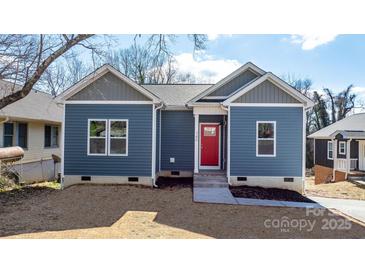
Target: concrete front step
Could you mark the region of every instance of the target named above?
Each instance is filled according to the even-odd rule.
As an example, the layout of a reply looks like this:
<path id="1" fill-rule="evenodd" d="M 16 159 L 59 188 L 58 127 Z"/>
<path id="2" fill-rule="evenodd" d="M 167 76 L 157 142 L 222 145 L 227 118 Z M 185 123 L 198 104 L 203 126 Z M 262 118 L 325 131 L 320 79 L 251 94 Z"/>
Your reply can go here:
<path id="1" fill-rule="evenodd" d="M 205 188 L 228 188 L 228 182 L 226 177 L 220 174 L 221 175 L 205 175 L 198 174 L 194 175 L 194 187 Z"/>

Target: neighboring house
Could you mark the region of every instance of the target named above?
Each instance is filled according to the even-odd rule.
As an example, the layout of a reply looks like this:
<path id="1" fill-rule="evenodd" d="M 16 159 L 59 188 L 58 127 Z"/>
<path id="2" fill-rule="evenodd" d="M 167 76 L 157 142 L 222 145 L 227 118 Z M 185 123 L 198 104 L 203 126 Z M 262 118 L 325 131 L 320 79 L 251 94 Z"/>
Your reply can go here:
<path id="1" fill-rule="evenodd" d="M 341 181 L 346 179 L 350 175 L 362 174 L 357 171 L 365 171 L 365 113 L 359 113 L 347 117 L 320 130 L 308 136 L 308 138 L 314 138 L 314 153 L 315 175 L 315 183 L 318 184 L 333 181 Z"/>
<path id="2" fill-rule="evenodd" d="M 270 72 L 266 72 L 251 63 L 247 63 L 214 85 L 186 84 L 164 85 L 146 85 L 140 86 L 109 65 L 101 67 L 65 92 L 60 96 L 60 100 L 65 103 L 64 159 L 63 170 L 64 186 L 80 183 L 124 183 L 137 182 L 141 184 L 153 185 L 158 176 L 189 176 L 208 170 L 218 170 L 225 173 L 229 183 L 285 188 L 302 192 L 305 170 L 305 131 L 305 109 L 313 105 L 312 101 Z"/>
<path id="3" fill-rule="evenodd" d="M 21 146 L 24 150 L 24 157 L 21 161 L 17 162 L 15 168 L 20 174 L 22 180 L 29 182 L 53 179 L 57 176 L 58 171 L 51 156 L 53 155 L 61 156 L 60 144 L 61 138 L 61 127 L 63 110 L 63 106 L 56 103 L 52 95 L 33 90 L 26 97 L 0 110 L 0 147 Z M 0 96 L 1 98 L 12 93 L 13 87 L 12 83 L 0 80 Z"/>

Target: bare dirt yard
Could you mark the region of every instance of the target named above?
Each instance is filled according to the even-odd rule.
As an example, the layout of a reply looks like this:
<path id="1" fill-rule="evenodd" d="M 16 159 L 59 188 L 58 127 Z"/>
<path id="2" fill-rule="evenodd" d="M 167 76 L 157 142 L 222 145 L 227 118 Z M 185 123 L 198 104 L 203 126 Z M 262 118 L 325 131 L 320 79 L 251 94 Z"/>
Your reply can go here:
<path id="1" fill-rule="evenodd" d="M 98 186 L 84 185 L 74 186 L 62 190 L 46 185 L 41 185 L 0 193 L 0 237 L 21 238 L 365 238 L 365 224 L 350 220 L 338 213 L 333 214 L 326 210 L 316 214 L 306 212 L 306 209 L 294 208 L 229 205 L 197 203 L 192 202 L 192 189 L 188 184 L 183 186 L 174 185 L 160 189 L 132 186 Z M 330 229 L 324 225 L 327 219 L 334 219 L 338 225 Z"/>
<path id="2" fill-rule="evenodd" d="M 322 184 L 316 185 L 314 183 L 314 176 L 306 177 L 306 184 L 305 191 L 306 195 L 332 198 L 351 199 L 361 200 L 365 200 L 365 186 L 358 185 L 354 183 L 348 181 L 344 181 L 333 183 Z"/>

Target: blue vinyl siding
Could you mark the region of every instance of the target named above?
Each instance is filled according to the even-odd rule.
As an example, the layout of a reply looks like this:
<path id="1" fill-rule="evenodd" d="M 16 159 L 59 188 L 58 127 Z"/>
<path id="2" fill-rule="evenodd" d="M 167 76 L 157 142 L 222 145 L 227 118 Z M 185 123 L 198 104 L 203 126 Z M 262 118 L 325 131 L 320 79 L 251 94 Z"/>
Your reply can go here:
<path id="1" fill-rule="evenodd" d="M 162 111 L 161 120 L 161 170 L 170 170 L 193 171 L 194 167 L 194 119 L 192 111 Z M 170 157 L 175 157 L 175 163 L 170 163 Z"/>
<path id="2" fill-rule="evenodd" d="M 302 157 L 303 123 L 302 108 L 298 107 L 233 107 L 232 105 L 230 122 L 231 130 L 231 176 L 289 176 L 298 177 L 302 176 Z M 276 121 L 276 157 L 256 157 L 256 120 Z"/>
<path id="3" fill-rule="evenodd" d="M 64 154 L 65 162 L 64 169 L 65 175 L 89 175 L 112 176 L 151 176 L 152 142 L 152 105 L 129 105 L 85 104 L 74 104 L 65 106 L 65 149 Z M 129 119 L 128 146 L 128 156 L 87 156 L 87 137 L 88 119 Z"/>

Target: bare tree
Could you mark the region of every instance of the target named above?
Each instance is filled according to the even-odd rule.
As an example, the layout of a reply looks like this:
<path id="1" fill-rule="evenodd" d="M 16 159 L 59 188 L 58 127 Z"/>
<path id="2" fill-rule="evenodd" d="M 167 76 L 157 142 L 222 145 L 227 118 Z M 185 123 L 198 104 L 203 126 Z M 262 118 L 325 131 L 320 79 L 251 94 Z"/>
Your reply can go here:
<path id="1" fill-rule="evenodd" d="M 91 50 L 91 58 L 94 68 L 101 63 L 100 58 L 103 54 L 103 47 L 98 43 L 89 41 L 93 34 L 64 35 L 42 35 L 0 35 L 0 79 L 10 80 L 13 84 L 12 93 L 0 99 L 0 109 L 25 97 L 36 85 L 43 86 L 47 84 L 53 94 L 58 93 L 68 82 L 63 79 L 66 70 L 70 71 L 70 67 L 62 69 L 56 62 L 60 57 L 70 53 L 70 49 L 78 45 Z M 148 79 L 158 82 L 163 81 L 172 81 L 174 71 L 171 47 L 177 37 L 175 35 L 155 34 L 149 36 L 147 51 L 138 52 L 131 57 L 133 62 L 129 62 L 127 56 L 122 55 L 117 58 L 121 59 L 118 63 L 126 62 L 124 70 L 127 74 L 131 73 L 139 83 L 144 83 Z M 187 35 L 193 41 L 195 50 L 204 49 L 207 35 L 198 34 Z M 84 76 L 86 70 L 78 68 L 78 74 L 71 73 L 75 78 L 70 82 L 72 83 Z M 151 68 L 142 62 L 147 61 L 146 54 L 152 56 L 152 70 L 146 69 L 146 67 Z M 71 69 L 76 68 L 82 64 L 76 62 Z M 166 65 L 168 66 L 166 70 L 160 69 Z M 135 40 L 142 36 L 136 34 Z M 149 79 L 146 73 L 149 73 Z"/>
<path id="2" fill-rule="evenodd" d="M 351 93 L 353 86 L 354 85 L 349 85 L 345 90 L 341 92 L 337 95 L 335 105 L 336 103 L 337 111 L 337 121 L 338 121 L 346 117 L 346 116 L 351 110 L 355 108 L 355 104 L 356 94 L 352 93 Z"/>
<path id="3" fill-rule="evenodd" d="M 21 84 L 22 88 L 17 90 L 6 96 L 0 99 L 0 109 L 27 96 L 34 86 L 39 80 L 50 65 L 56 60 L 76 45 L 82 45 L 86 47 L 91 46 L 84 42 L 93 35 L 92 34 L 66 35 L 0 35 L 0 79 L 5 79 L 12 80 L 14 89 L 17 84 Z"/>

